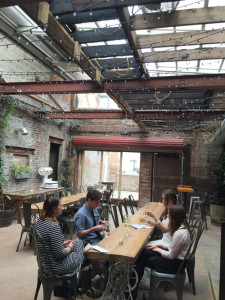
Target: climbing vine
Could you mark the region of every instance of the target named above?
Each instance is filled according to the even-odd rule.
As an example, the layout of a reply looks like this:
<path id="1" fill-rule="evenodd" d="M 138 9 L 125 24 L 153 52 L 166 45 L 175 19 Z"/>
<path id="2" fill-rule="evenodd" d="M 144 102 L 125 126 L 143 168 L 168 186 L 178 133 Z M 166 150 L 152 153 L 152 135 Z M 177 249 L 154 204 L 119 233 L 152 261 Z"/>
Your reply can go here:
<path id="1" fill-rule="evenodd" d="M 7 129 L 11 128 L 10 127 L 10 121 L 9 123 L 10 116 L 12 113 L 14 109 L 14 105 L 13 102 L 9 102 L 3 107 L 1 104 L 1 111 L 4 111 L 1 113 L 0 122 L 0 196 L 2 208 L 4 211 L 5 201 L 4 203 L 3 191 L 3 187 L 5 183 L 5 179 L 3 175 L 3 166 L 2 153 L 3 143 L 3 139 L 6 133 Z"/>

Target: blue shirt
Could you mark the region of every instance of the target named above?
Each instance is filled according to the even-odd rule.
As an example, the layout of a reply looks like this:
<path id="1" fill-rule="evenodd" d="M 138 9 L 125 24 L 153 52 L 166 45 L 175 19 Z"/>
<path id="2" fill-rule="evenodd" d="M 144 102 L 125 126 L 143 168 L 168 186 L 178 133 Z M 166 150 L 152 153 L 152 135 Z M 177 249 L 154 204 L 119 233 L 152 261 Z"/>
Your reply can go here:
<path id="1" fill-rule="evenodd" d="M 78 234 L 84 230 L 90 229 L 91 228 L 95 226 L 94 223 L 94 221 L 91 213 L 92 209 L 87 206 L 87 203 L 85 203 L 78 211 L 75 215 L 75 222 L 77 231 L 77 235 Z M 88 235 L 81 238 L 81 239 L 86 240 L 94 239 L 98 238 L 97 234 L 94 232 L 93 232 Z M 97 208 L 95 209 L 93 209 L 94 215 L 96 222 L 96 226 L 99 225 L 99 216 Z"/>

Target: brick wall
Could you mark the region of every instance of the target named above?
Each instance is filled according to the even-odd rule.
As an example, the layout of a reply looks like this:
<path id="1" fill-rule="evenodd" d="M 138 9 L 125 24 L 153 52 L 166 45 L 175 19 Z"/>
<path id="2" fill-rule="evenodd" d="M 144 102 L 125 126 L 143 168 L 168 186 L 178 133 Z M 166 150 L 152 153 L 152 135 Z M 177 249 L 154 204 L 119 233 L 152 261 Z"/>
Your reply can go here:
<path id="1" fill-rule="evenodd" d="M 152 188 L 152 168 L 153 154 L 151 153 L 147 153 L 143 152 L 145 153 L 141 153 L 140 172 L 140 182 L 139 191 L 140 189 L 139 198 L 139 206 L 143 206 L 145 204 L 150 201 L 150 197 Z"/>
<path id="2" fill-rule="evenodd" d="M 39 188 L 42 178 L 37 172 L 40 167 L 49 166 L 49 160 L 50 144 L 49 137 L 52 137 L 64 140 L 63 141 L 59 155 L 58 173 L 59 175 L 59 186 L 61 181 L 60 166 L 62 158 L 68 157 L 68 143 L 67 132 L 68 130 L 66 126 L 61 126 L 57 125 L 51 120 L 40 120 L 33 118 L 28 112 L 15 109 L 10 118 L 10 129 L 4 139 L 4 146 L 2 156 L 4 164 L 3 168 L 5 177 L 8 181 L 8 186 L 4 186 L 4 190 L 16 191 L 26 189 L 32 189 Z M 21 157 L 21 161 L 28 160 L 34 172 L 31 179 L 15 180 L 11 178 L 11 172 L 10 170 L 13 162 L 20 160 Z M 15 132 L 15 128 L 24 127 L 28 130 L 28 135 L 24 135 Z M 19 147 L 20 154 L 19 155 L 14 152 Z"/>

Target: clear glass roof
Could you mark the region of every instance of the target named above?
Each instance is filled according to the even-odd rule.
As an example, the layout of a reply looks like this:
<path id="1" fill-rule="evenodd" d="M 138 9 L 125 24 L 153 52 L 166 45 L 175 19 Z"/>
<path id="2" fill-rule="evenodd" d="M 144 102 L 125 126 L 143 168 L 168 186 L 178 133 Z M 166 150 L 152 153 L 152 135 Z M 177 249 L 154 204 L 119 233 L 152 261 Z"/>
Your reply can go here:
<path id="1" fill-rule="evenodd" d="M 184 33 L 184 37 L 180 36 L 179 46 L 176 47 L 172 42 L 170 47 L 159 47 L 159 42 L 154 48 L 154 43 L 147 48 L 140 49 L 142 53 L 150 53 L 152 54 L 148 57 L 154 60 L 154 53 L 159 54 L 168 51 L 177 51 L 177 57 L 181 59 L 176 62 L 163 62 L 150 63 L 146 62 L 146 66 L 150 76 L 166 76 L 169 74 L 170 76 L 187 74 L 217 73 L 224 72 L 225 64 L 223 63 L 223 59 L 206 59 L 198 61 L 194 60 L 181 61 L 186 58 L 182 51 L 187 50 L 196 49 L 196 53 L 205 53 L 205 48 L 210 48 L 211 50 L 225 47 L 225 43 L 217 42 L 213 44 L 204 44 L 202 40 L 204 40 L 203 37 L 207 37 L 223 33 L 225 26 L 225 22 L 221 23 L 201 24 L 182 26 L 141 30 L 136 30 L 137 37 L 143 35 L 152 36 L 161 34 L 166 36 L 162 39 L 166 41 L 172 37 L 168 34 Z M 139 15 L 147 13 L 159 13 L 165 11 L 196 9 L 210 7 L 225 6 L 225 0 L 183 0 L 178 2 L 162 3 L 160 7 L 155 5 L 137 6 L 129 7 L 130 16 L 135 15 Z M 117 27 L 121 25 L 118 19 L 114 20 L 105 21 L 81 24 L 77 25 L 78 30 L 84 30 L 98 28 Z M 127 43 L 126 39 L 125 40 L 111 41 L 105 43 L 95 43 L 95 45 L 119 45 Z M 192 31 L 193 35 L 190 40 L 196 41 L 195 45 L 189 45 L 187 40 L 182 46 L 182 38 L 188 38 Z M 195 34 L 204 33 L 200 40 L 196 40 Z M 179 50 L 182 53 L 179 55 Z M 193 31 L 199 31 L 198 33 Z M 91 46 L 92 44 L 87 44 Z"/>

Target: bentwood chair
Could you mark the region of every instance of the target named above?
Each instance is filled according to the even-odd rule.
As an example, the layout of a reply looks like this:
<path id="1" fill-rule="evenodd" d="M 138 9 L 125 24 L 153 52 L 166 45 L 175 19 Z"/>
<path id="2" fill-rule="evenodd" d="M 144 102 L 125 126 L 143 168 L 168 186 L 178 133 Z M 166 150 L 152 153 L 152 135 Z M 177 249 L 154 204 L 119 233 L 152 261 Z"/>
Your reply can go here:
<path id="1" fill-rule="evenodd" d="M 106 221 L 110 221 L 110 219 L 112 219 L 115 227 L 116 229 L 119 225 L 119 223 L 117 218 L 115 218 L 115 216 L 112 210 L 108 208 L 107 208 L 102 211 L 101 212 L 101 219 Z"/>
<path id="2" fill-rule="evenodd" d="M 184 259 L 179 268 L 176 274 L 173 274 L 161 273 L 154 270 L 151 271 L 150 282 L 150 295 L 149 300 L 153 300 L 153 296 L 156 288 L 161 282 L 166 282 L 166 286 L 167 288 L 167 283 L 172 283 L 175 287 L 176 288 L 177 300 L 182 300 L 183 298 L 183 291 L 185 279 L 186 278 L 185 267 L 190 256 L 190 254 L 191 248 L 196 237 L 196 233 L 194 231 L 193 233 L 190 245 Z"/>
<path id="3" fill-rule="evenodd" d="M 85 198 L 81 198 L 78 202 L 72 205 L 68 206 L 62 210 L 62 213 L 59 217 L 58 215 L 58 219 L 61 224 L 61 225 L 63 232 L 69 232 L 70 238 L 71 240 L 73 236 L 73 234 L 75 231 L 76 224 L 75 223 L 74 216 L 75 214 L 83 204 L 84 203 L 86 199 Z"/>
<path id="4" fill-rule="evenodd" d="M 130 206 L 132 206 L 134 212 L 134 208 L 135 208 L 137 212 L 138 210 L 138 201 L 135 201 L 133 195 L 129 195 L 128 197 L 129 203 L 130 201 Z"/>
<path id="5" fill-rule="evenodd" d="M 24 242 L 24 246 L 26 246 L 27 239 L 29 238 L 30 245 L 31 245 L 32 237 L 31 229 L 32 219 L 31 205 L 33 205 L 37 207 L 38 212 L 38 216 L 40 216 L 39 208 L 33 203 L 29 202 L 23 202 L 23 208 L 24 220 L 24 224 L 22 219 L 21 222 L 22 229 L 18 245 L 16 250 L 18 253 L 19 248 L 22 238 L 23 234 L 27 232 L 26 237 Z"/>
<path id="6" fill-rule="evenodd" d="M 193 247 L 189 256 L 186 264 L 186 268 L 188 276 L 189 282 L 190 284 L 191 282 L 192 286 L 193 295 L 196 295 L 195 280 L 195 254 L 197 247 L 199 241 L 201 236 L 204 229 L 204 222 L 202 222 L 199 218 L 193 225 L 193 229 L 194 231 L 197 226 L 196 237 L 196 238 L 194 242 Z"/>
<path id="7" fill-rule="evenodd" d="M 72 285 L 73 285 L 74 295 L 74 299 L 76 299 L 77 291 L 77 275 L 75 272 L 73 273 L 61 276 L 54 273 L 50 258 L 49 257 L 45 243 L 40 234 L 33 226 L 31 226 L 31 230 L 33 237 L 34 241 L 35 253 L 37 254 L 38 270 L 38 277 L 35 295 L 33 300 L 36 300 L 38 296 L 39 290 L 42 283 L 43 289 L 43 293 L 44 295 L 43 300 L 49 300 L 51 299 L 52 291 L 57 282 L 61 281 L 65 282 L 66 281 L 71 281 Z"/>

